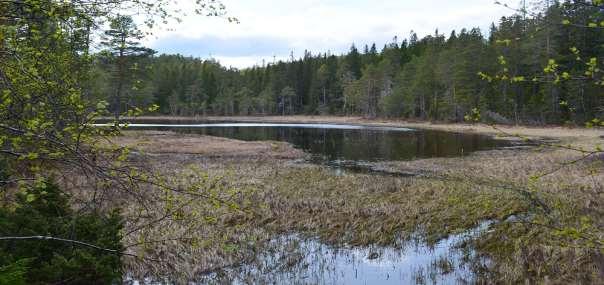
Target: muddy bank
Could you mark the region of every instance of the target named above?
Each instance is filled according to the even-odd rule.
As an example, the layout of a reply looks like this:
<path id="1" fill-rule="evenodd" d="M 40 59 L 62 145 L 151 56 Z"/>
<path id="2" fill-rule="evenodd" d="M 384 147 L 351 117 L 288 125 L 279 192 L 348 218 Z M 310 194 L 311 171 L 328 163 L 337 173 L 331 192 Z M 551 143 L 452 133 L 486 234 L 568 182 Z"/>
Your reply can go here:
<path id="1" fill-rule="evenodd" d="M 121 146 L 131 148 L 149 154 L 159 154 L 198 155 L 207 157 L 224 158 L 260 158 L 291 159 L 301 159 L 307 156 L 303 151 L 294 148 L 289 144 L 283 142 L 271 141 L 260 141 L 250 142 L 217 137 L 185 134 L 167 131 L 126 131 L 120 136 L 112 138 L 113 143 Z"/>

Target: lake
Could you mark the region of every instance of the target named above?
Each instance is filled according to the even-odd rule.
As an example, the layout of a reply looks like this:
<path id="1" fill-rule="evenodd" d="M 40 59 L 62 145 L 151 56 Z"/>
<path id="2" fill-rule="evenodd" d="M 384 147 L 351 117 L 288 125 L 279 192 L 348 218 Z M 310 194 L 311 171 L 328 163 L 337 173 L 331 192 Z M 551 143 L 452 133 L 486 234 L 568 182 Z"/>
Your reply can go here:
<path id="1" fill-rule="evenodd" d="M 354 125 L 319 124 L 280 124 L 258 123 L 214 123 L 212 124 L 184 124 L 178 125 L 156 124 L 130 124 L 128 129 L 143 129 L 166 130 L 222 137 L 247 141 L 281 141 L 290 143 L 294 146 L 310 154 L 314 162 L 364 161 L 369 162 L 407 160 L 422 158 L 463 156 L 476 151 L 493 149 L 508 146 L 508 142 L 477 134 L 458 133 L 430 130 L 389 127 L 378 127 Z"/>

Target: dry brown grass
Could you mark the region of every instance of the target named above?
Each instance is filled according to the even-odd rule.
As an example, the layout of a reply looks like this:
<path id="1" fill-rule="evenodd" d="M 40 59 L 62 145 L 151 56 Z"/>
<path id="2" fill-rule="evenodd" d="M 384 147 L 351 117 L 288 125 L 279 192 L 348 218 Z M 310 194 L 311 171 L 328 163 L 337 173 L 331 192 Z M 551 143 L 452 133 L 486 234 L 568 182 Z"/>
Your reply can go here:
<path id="1" fill-rule="evenodd" d="M 125 147 L 132 148 L 150 154 L 181 154 L 202 155 L 208 157 L 266 158 L 287 159 L 296 159 L 305 157 L 304 152 L 294 148 L 290 145 L 286 143 L 274 141 L 250 142 L 217 137 L 196 135 L 181 134 L 167 131 L 127 131 L 122 134 L 124 135 L 113 138 L 112 143 Z"/>
<path id="2" fill-rule="evenodd" d="M 508 282 L 517 282 L 526 278 L 542 281 L 545 275 L 554 280 L 593 280 L 594 268 L 598 269 L 596 256 L 593 250 L 564 248 L 546 228 L 501 222 L 512 216 L 521 216 L 534 214 L 534 206 L 516 191 L 493 186 L 482 182 L 511 179 L 521 186 L 533 170 L 566 159 L 565 155 L 554 157 L 532 152 L 503 151 L 496 154 L 482 153 L 465 158 L 457 165 L 445 158 L 405 163 L 401 167 L 440 165 L 433 173 L 439 177 L 409 178 L 385 177 L 361 174 L 334 176 L 331 171 L 322 167 L 309 165 L 294 165 L 287 161 L 240 159 L 219 160 L 210 158 L 182 156 L 163 157 L 159 167 L 175 170 L 192 164 L 207 171 L 212 176 L 228 176 L 231 187 L 255 189 L 248 197 L 253 205 L 246 216 L 234 217 L 229 214 L 221 217 L 218 223 L 198 228 L 201 237 L 210 238 L 213 232 L 229 235 L 229 242 L 237 245 L 238 253 L 226 252 L 217 243 L 191 251 L 179 246 L 182 267 L 200 270 L 247 259 L 249 240 L 254 240 L 254 246 L 262 248 L 262 241 L 277 233 L 297 232 L 320 237 L 327 243 L 360 245 L 377 244 L 393 246 L 404 246 L 404 240 L 419 231 L 430 243 L 451 234 L 463 232 L 474 227 L 484 220 L 501 221 L 475 245 L 481 255 L 490 257 L 495 262 L 487 271 L 492 278 Z M 585 171 L 589 164 L 572 166 L 565 175 L 552 177 L 536 185 L 539 198 L 548 203 L 563 201 L 564 205 L 556 214 L 565 225 L 580 227 L 579 217 L 583 215 L 591 217 L 595 227 L 604 227 L 601 207 L 604 197 L 598 196 L 592 180 L 603 183 L 602 176 L 588 177 Z M 572 187 L 559 181 L 572 181 Z M 477 175 L 483 179 L 472 181 Z M 449 169 L 450 165 L 463 166 Z M 399 168 L 395 163 L 388 167 Z M 555 267 L 550 259 L 556 259 Z M 578 257 L 583 263 L 576 263 Z"/>

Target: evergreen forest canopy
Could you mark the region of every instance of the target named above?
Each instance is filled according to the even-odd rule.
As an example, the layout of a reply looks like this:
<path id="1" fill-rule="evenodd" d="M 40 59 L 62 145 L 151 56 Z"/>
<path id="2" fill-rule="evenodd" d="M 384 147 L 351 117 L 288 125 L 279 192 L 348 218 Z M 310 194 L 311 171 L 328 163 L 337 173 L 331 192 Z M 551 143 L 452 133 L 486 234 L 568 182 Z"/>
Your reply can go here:
<path id="1" fill-rule="evenodd" d="M 520 9 L 514 16 L 501 18 L 497 25 L 493 24 L 486 38 L 479 28 L 465 29 L 445 35 L 438 32 L 420 39 L 415 33 L 400 42 L 397 37 L 380 49 L 375 45 L 360 47 L 353 45 L 348 53 L 343 55 L 305 53 L 303 57 L 239 70 L 222 66 L 216 61 L 173 55 L 154 56 L 150 53 L 141 53 L 142 47 L 129 54 L 110 49 L 96 56 L 95 74 L 98 81 L 90 92 L 98 99 L 108 99 L 118 113 L 134 106 L 157 104 L 162 114 L 185 116 L 204 115 L 283 115 L 304 114 L 361 115 L 367 117 L 394 117 L 444 121 L 460 121 L 470 118 L 499 123 L 546 124 L 584 123 L 603 118 L 604 110 L 604 85 L 599 67 L 604 58 L 604 19 L 602 9 L 597 2 L 567 1 L 548 5 L 541 3 L 533 10 Z M 117 102 L 114 95 L 123 89 L 124 81 L 133 86 Z M 116 58 L 124 58 L 131 78 L 124 78 L 124 64 L 115 64 Z M 138 33 L 126 31 L 136 39 Z"/>

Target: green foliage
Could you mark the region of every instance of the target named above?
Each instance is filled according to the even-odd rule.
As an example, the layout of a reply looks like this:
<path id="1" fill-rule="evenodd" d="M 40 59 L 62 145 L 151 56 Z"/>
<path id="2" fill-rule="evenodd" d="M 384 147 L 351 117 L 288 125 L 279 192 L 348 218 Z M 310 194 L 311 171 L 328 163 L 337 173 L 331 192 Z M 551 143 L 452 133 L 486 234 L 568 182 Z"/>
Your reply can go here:
<path id="1" fill-rule="evenodd" d="M 573 122 L 579 124 L 602 115 L 602 79 L 604 75 L 601 71 L 598 60 L 604 53 L 604 46 L 598 44 L 598 39 L 604 37 L 604 29 L 591 29 L 589 25 L 578 24 L 604 19 L 601 4 L 588 1 L 566 1 L 562 3 L 552 3 L 534 12 L 544 16 L 526 19 L 519 15 L 503 20 L 494 36 L 500 46 L 496 51 L 499 55 L 499 72 L 479 73 L 482 79 L 500 86 L 504 101 L 508 101 L 513 105 L 512 114 L 516 122 L 521 122 L 527 119 L 547 123 Z"/>
<path id="2" fill-rule="evenodd" d="M 295 90 L 291 87 L 289 86 L 285 86 L 281 91 L 279 95 L 280 95 L 280 108 L 281 108 L 284 115 L 287 114 L 293 114 L 293 101 L 296 94 Z"/>
<path id="3" fill-rule="evenodd" d="M 144 59 L 155 53 L 153 50 L 140 46 L 140 41 L 143 37 L 143 33 L 139 30 L 134 22 L 133 18 L 129 16 L 118 15 L 111 19 L 109 30 L 105 31 L 101 45 L 107 50 L 101 56 L 100 61 L 105 62 L 105 69 L 109 70 L 112 74 L 110 82 L 111 88 L 108 94 L 111 98 L 112 106 L 111 108 L 117 120 L 123 112 L 128 111 L 127 116 L 133 116 L 138 115 L 132 112 L 140 113 L 128 108 L 130 106 L 137 106 L 137 103 L 147 103 L 134 98 L 139 91 L 146 92 L 150 91 L 141 79 L 146 73 L 145 69 L 140 69 L 139 63 L 144 63 Z"/>
<path id="4" fill-rule="evenodd" d="M 26 280 L 26 276 L 28 269 L 28 264 L 30 263 L 30 259 L 22 259 L 12 263 L 4 266 L 0 266 L 0 285 L 23 285 L 27 284 Z"/>
<path id="5" fill-rule="evenodd" d="M 128 161 L 129 150 L 107 145 L 107 137 L 118 134 L 122 127 L 116 119 L 112 128 L 99 128 L 92 125 L 100 116 L 108 116 L 109 112 L 139 115 L 150 105 L 149 111 L 156 111 L 155 98 L 149 99 L 152 89 L 138 75 L 147 75 L 151 72 L 144 58 L 150 51 L 136 44 L 143 35 L 130 17 L 120 16 L 120 13 L 136 11 L 150 30 L 159 21 L 163 23 L 177 19 L 180 10 L 170 0 L 78 1 L 28 0 L 24 1 L 0 1 L 0 194 L 0 281 L 9 283 L 46 284 L 108 284 L 119 282 L 122 276 L 120 257 L 122 220 L 117 212 L 107 213 L 107 209 L 114 206 L 123 191 L 130 191 L 155 178 L 154 191 L 171 189 L 159 178 L 153 177 Z M 224 17 L 224 6 L 215 0 L 190 0 L 196 14 Z M 80 191 L 75 202 L 48 180 L 57 177 L 78 179 L 78 186 L 64 190 L 71 192 Z M 110 28 L 104 36 L 106 51 L 91 56 L 94 34 L 107 23 Z M 212 86 L 213 74 L 205 81 L 211 101 L 219 91 Z M 141 206 L 151 198 L 140 195 L 132 207 Z M 201 97 L 204 92 L 190 87 L 190 95 Z M 97 193 L 104 193 L 99 204 Z M 96 246 L 110 250 L 95 249 Z"/>
<path id="6" fill-rule="evenodd" d="M 72 2 L 44 0 L 2 1 L 0 7 L 2 14 L 0 29 L 0 145 L 0 154 L 8 160 L 11 168 L 19 167 L 17 173 L 30 178 L 40 173 L 48 162 L 63 162 L 74 157 L 93 156 L 99 139 L 113 132 L 92 127 L 90 123 L 96 118 L 108 114 L 107 104 L 99 104 L 98 99 L 108 99 L 113 93 L 107 90 L 120 91 L 131 85 L 131 99 L 140 92 L 151 93 L 140 85 L 141 81 L 124 77 L 139 73 L 143 67 L 136 62 L 128 62 L 133 58 L 148 54 L 148 50 L 135 44 L 143 36 L 130 17 L 118 16 L 120 12 L 136 10 L 143 18 L 148 27 L 153 27 L 157 20 L 166 21 L 179 15 L 166 0 L 134 0 L 102 2 L 88 0 Z M 106 35 L 105 43 L 110 51 L 97 56 L 90 56 L 92 33 L 106 22 L 110 22 L 110 29 Z M 195 1 L 195 12 L 217 16 L 224 15 L 224 6 L 216 1 Z M 116 78 L 104 74 L 110 72 L 99 67 L 104 59 L 109 66 L 116 57 L 120 60 L 117 84 L 120 88 L 109 88 L 102 83 Z M 129 109 L 134 109 L 137 99 L 126 102 Z M 120 106 L 121 100 L 105 100 Z"/>
<path id="7" fill-rule="evenodd" d="M 86 242 L 100 247 L 119 251 L 121 247 L 121 241 L 120 232 L 122 228 L 121 218 L 117 212 L 113 212 L 108 215 L 97 213 L 81 214 L 71 210 L 69 197 L 64 193 L 53 183 L 42 183 L 36 187 L 19 194 L 16 201 L 0 209 L 0 236 L 48 236 Z M 102 283 L 106 284 L 122 279 L 120 256 L 113 253 L 59 241 L 32 239 L 34 240 L 10 240 L 0 241 L 1 254 L 0 261 L 7 275 L 0 278 L 15 278 L 24 277 L 29 284 L 52 283 L 66 282 L 71 284 L 94 283 Z"/>
<path id="8" fill-rule="evenodd" d="M 474 123 L 482 121 L 481 120 L 481 116 L 480 112 L 477 108 L 473 108 L 468 114 L 464 116 L 465 121 L 468 122 Z"/>

